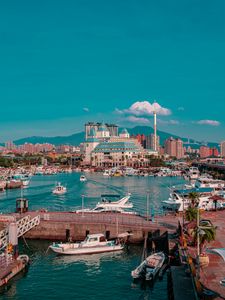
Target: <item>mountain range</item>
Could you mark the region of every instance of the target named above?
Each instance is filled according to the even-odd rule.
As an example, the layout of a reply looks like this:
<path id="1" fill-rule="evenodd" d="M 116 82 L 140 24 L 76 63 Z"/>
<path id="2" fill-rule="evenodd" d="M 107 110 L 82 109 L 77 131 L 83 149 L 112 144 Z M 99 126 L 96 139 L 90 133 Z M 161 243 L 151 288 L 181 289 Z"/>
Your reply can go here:
<path id="1" fill-rule="evenodd" d="M 17 145 L 21 145 L 27 142 L 28 143 L 36 144 L 37 143 L 48 143 L 52 144 L 57 145 L 67 144 L 77 146 L 84 141 L 85 134 L 84 132 L 80 132 L 67 136 L 60 136 L 50 137 L 36 136 L 28 137 L 16 140 L 13 142 Z M 171 137 L 176 138 L 180 138 L 185 143 L 189 142 L 191 144 L 196 146 L 194 147 L 198 147 L 201 143 L 192 139 L 188 140 L 187 138 L 181 137 L 173 134 L 158 130 L 157 133 L 160 139 L 160 144 L 163 145 L 166 139 L 170 138 Z M 153 128 L 149 126 L 137 126 L 133 128 L 128 128 L 128 133 L 129 131 L 130 135 L 135 135 L 140 134 L 149 135 L 154 132 Z M 218 145 L 219 144 L 211 142 L 207 144 L 211 147 L 218 147 Z"/>

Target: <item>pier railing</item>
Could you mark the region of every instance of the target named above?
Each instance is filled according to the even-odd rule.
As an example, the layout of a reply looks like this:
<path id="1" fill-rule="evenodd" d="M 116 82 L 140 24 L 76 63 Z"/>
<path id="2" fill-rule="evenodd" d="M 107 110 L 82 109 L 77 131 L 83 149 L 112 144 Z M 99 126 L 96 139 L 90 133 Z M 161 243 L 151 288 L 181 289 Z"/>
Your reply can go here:
<path id="1" fill-rule="evenodd" d="M 48 213 L 45 213 L 41 215 L 41 220 L 51 222 L 64 222 L 84 224 L 110 224 L 108 225 L 116 224 L 123 225 L 128 226 L 126 225 L 137 227 L 146 228 L 144 227 L 149 228 L 153 226 L 154 225 L 158 226 L 158 223 L 156 219 L 154 223 L 150 221 L 148 221 L 143 217 L 137 215 L 121 214 L 117 214 L 113 215 L 112 213 L 97 214 L 83 213 L 85 214 L 77 213 L 55 213 L 57 212 L 51 213 L 52 212 Z"/>
<path id="2" fill-rule="evenodd" d="M 34 227 L 40 224 L 40 215 L 37 215 L 34 217 L 32 219 L 30 215 L 27 215 L 16 222 L 17 224 L 17 236 L 20 237 Z M 5 230 L 0 231 L 0 250 L 6 247 L 8 243 L 8 228 L 4 229 Z"/>

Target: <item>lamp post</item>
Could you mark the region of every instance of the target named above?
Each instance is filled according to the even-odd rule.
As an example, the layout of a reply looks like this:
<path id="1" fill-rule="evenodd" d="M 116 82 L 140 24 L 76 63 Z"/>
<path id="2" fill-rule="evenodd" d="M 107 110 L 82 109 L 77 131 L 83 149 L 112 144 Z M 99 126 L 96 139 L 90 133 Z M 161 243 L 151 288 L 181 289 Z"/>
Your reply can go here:
<path id="1" fill-rule="evenodd" d="M 82 217 L 84 217 L 84 195 L 82 195 Z"/>
<path id="2" fill-rule="evenodd" d="M 151 191 L 147 190 L 147 197 L 146 210 L 147 210 L 146 213 L 146 218 L 148 222 L 149 220 L 149 196 L 150 192 Z"/>
<path id="3" fill-rule="evenodd" d="M 184 231 L 184 211 L 185 213 L 184 206 L 184 198 L 183 191 L 184 193 L 184 189 L 183 187 L 182 194 L 182 202 L 183 206 L 182 219 L 182 227 Z"/>

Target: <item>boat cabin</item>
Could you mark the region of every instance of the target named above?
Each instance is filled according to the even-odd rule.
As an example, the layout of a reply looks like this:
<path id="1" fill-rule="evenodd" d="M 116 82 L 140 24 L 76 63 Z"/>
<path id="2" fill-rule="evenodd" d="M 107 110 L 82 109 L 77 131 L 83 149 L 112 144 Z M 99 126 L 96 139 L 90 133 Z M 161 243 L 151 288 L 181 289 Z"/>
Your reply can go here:
<path id="1" fill-rule="evenodd" d="M 106 242 L 106 240 L 104 234 L 91 234 L 87 235 L 87 236 L 83 243 L 91 245 L 100 244 L 98 243 Z"/>

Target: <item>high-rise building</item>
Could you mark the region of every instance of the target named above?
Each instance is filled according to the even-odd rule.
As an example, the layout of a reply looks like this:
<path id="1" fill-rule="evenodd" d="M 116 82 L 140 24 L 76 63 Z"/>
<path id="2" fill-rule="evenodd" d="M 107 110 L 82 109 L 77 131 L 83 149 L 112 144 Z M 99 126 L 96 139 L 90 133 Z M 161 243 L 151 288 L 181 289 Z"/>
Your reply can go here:
<path id="1" fill-rule="evenodd" d="M 210 149 L 210 156 L 217 157 L 219 156 L 219 152 L 217 148 L 215 147 L 211 148 Z"/>
<path id="2" fill-rule="evenodd" d="M 16 149 L 16 145 L 11 141 L 9 141 L 5 143 L 5 148 L 8 150 L 12 150 Z"/>
<path id="3" fill-rule="evenodd" d="M 146 149 L 153 149 L 154 151 L 155 143 L 155 134 L 151 133 L 153 134 L 151 134 L 148 136 L 146 136 Z M 159 151 L 160 141 L 160 137 L 158 136 L 156 136 L 156 151 Z"/>
<path id="4" fill-rule="evenodd" d="M 183 158 L 184 156 L 184 152 L 183 141 L 180 139 L 176 139 L 176 158 L 179 159 Z"/>
<path id="5" fill-rule="evenodd" d="M 220 145 L 220 149 L 221 157 L 225 157 L 225 141 L 222 141 Z"/>
<path id="6" fill-rule="evenodd" d="M 201 158 L 205 158 L 210 156 L 210 148 L 208 146 L 202 145 L 199 150 L 200 159 Z"/>
<path id="7" fill-rule="evenodd" d="M 172 157 L 177 157 L 175 158 L 179 159 L 184 157 L 184 154 L 183 141 L 179 139 L 175 139 L 172 137 L 165 141 L 165 153 Z"/>

